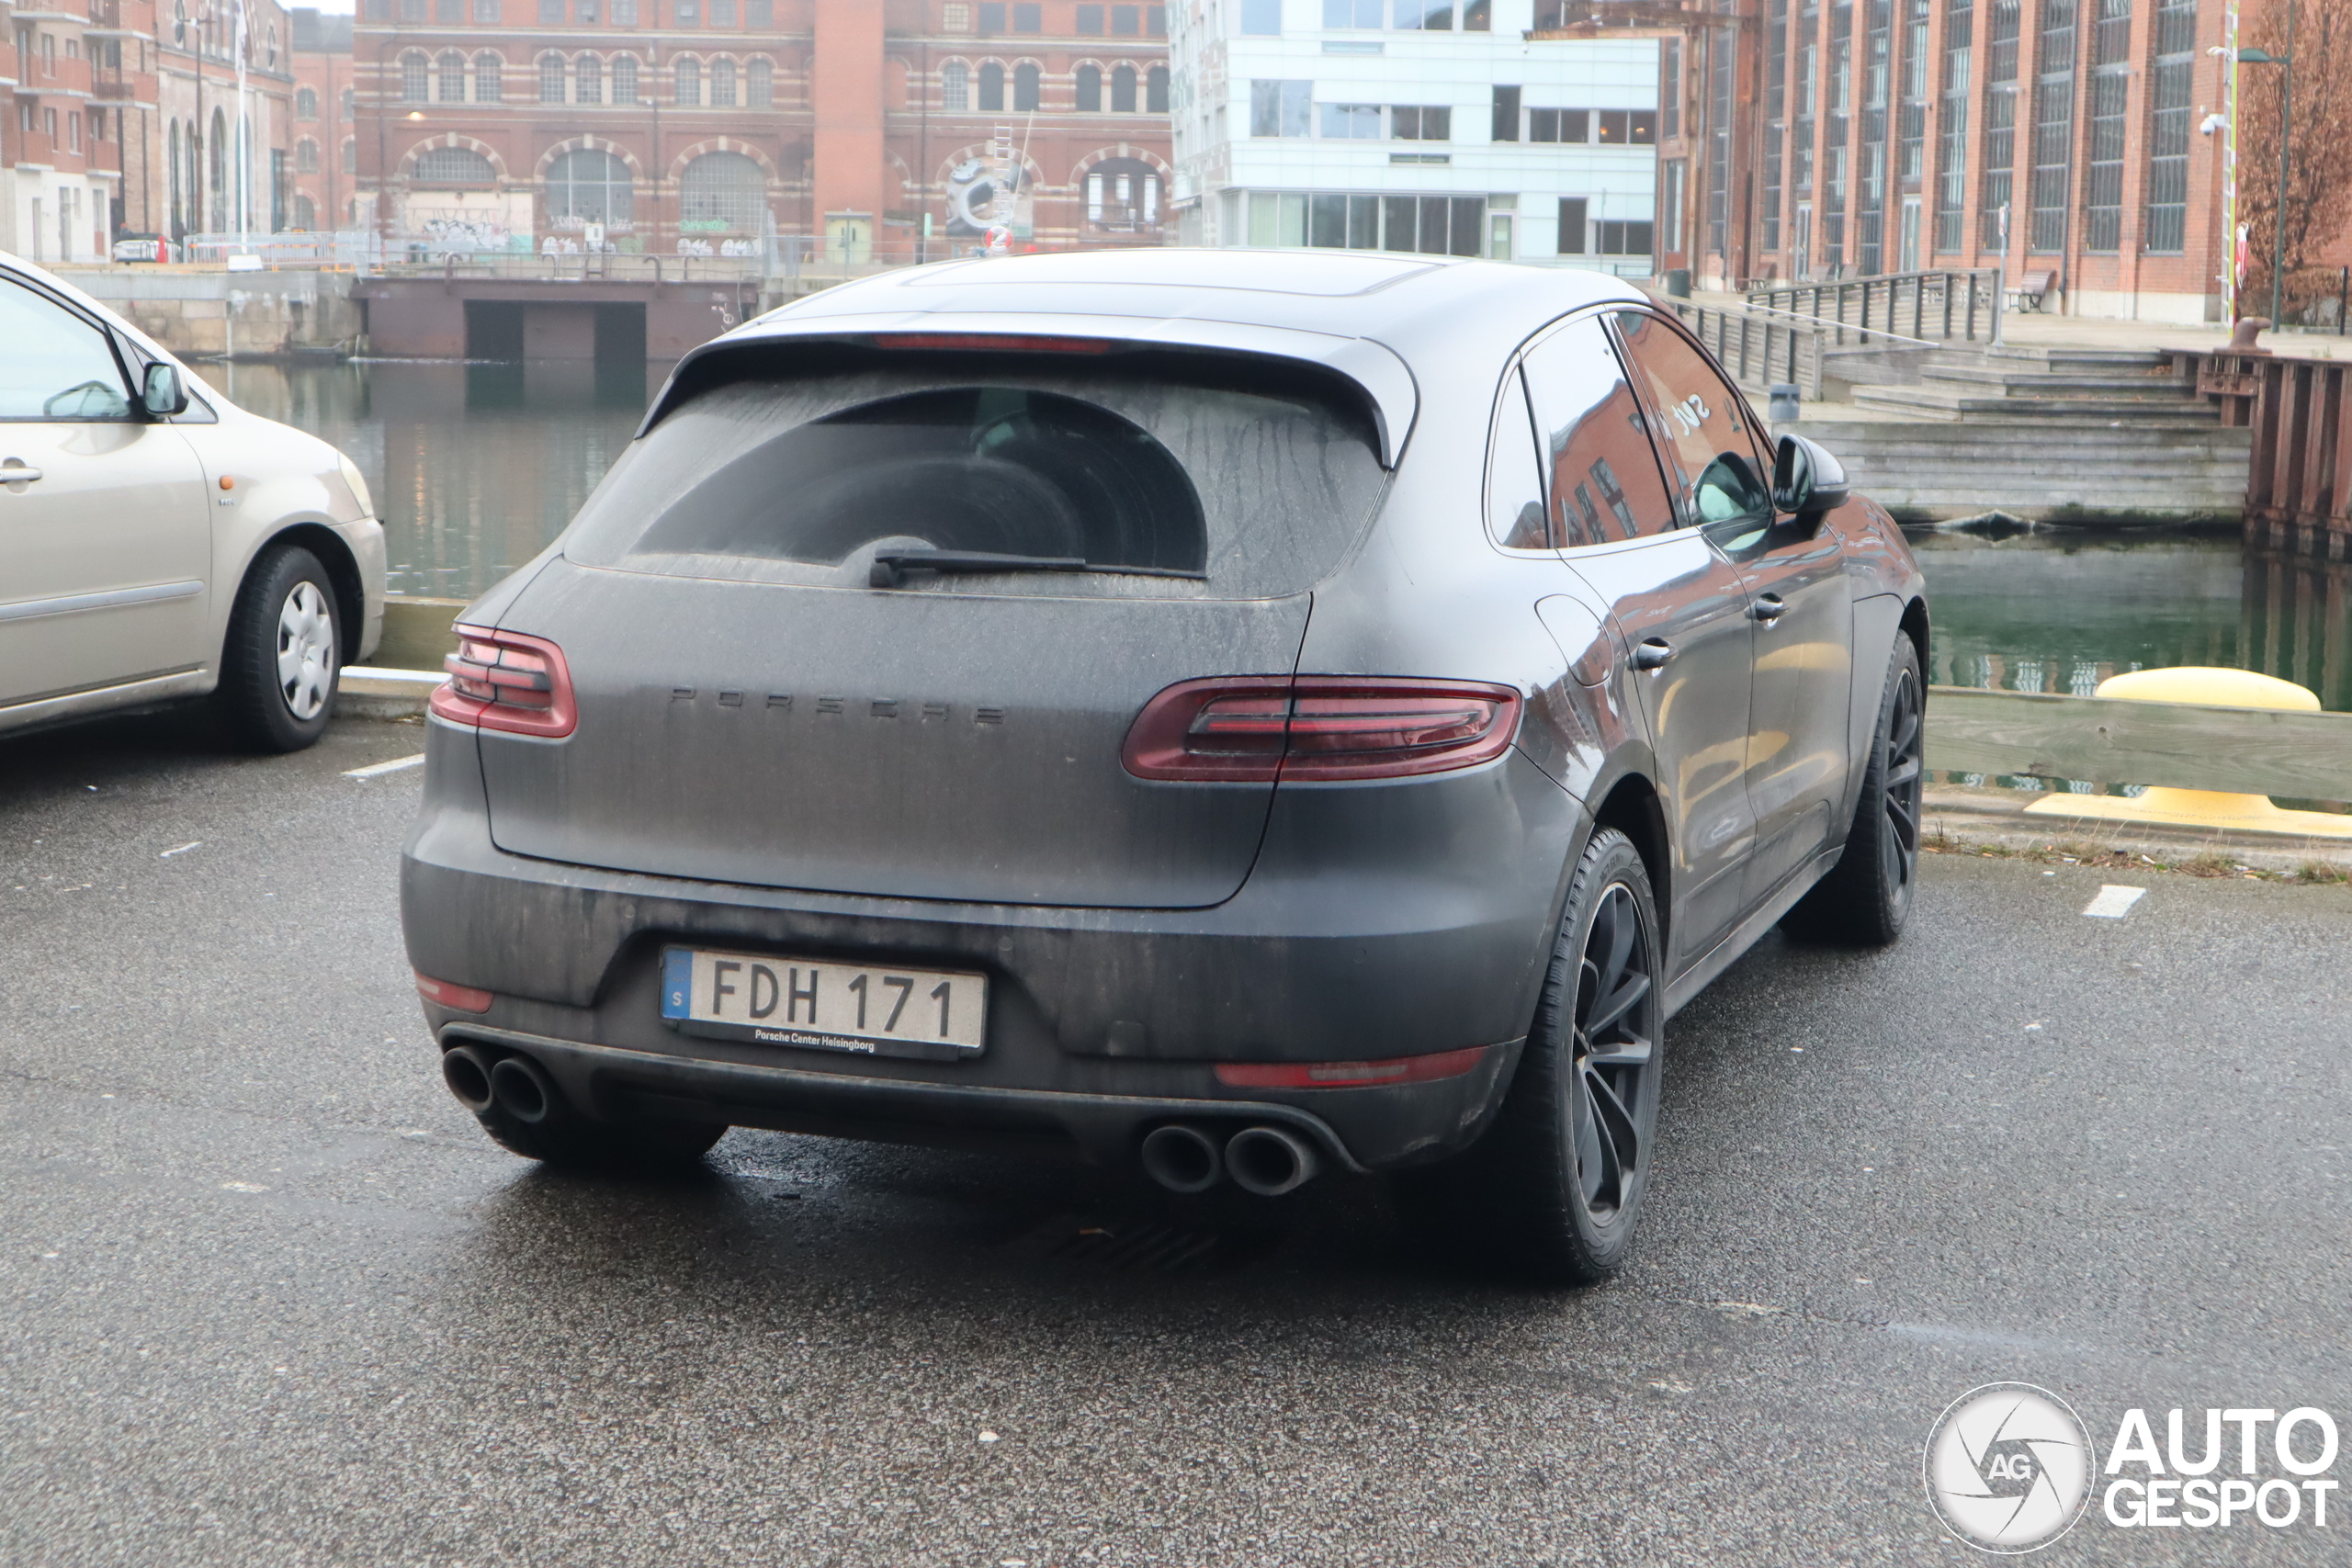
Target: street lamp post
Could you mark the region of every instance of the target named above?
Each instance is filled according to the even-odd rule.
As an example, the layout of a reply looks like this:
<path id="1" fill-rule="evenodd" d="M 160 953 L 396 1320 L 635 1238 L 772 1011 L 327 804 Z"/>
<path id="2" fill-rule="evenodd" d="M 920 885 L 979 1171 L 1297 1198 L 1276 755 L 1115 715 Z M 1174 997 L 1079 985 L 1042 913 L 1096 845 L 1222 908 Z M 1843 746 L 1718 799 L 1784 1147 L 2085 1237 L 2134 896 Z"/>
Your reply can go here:
<path id="1" fill-rule="evenodd" d="M 2282 67 L 2281 139 L 2272 268 L 2271 320 L 2274 329 L 2279 325 L 2282 302 L 2284 234 L 2290 166 L 2290 141 L 2291 123 L 2291 55 L 2273 55 L 2258 48 L 2240 49 L 2235 59 L 2242 63 L 2275 63 Z M 2294 10 L 2290 0 L 2288 26 L 2290 51 L 2294 22 Z"/>

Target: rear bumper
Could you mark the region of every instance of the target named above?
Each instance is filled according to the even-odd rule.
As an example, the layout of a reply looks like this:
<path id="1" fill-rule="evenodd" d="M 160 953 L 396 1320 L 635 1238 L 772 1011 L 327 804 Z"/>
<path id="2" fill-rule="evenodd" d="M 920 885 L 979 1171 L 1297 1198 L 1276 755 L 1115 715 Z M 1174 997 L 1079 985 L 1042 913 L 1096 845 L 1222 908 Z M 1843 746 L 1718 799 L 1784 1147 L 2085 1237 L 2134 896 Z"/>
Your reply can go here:
<path id="1" fill-rule="evenodd" d="M 1518 1041 L 1494 1048 L 1472 1071 L 1453 1078 L 1405 1086 L 1319 1090 L 1271 1098 L 1220 1092 L 1208 1068 L 1127 1067 L 1115 1076 L 1130 1079 L 1124 1092 L 1089 1092 L 876 1077 L 774 1060 L 724 1059 L 624 1049 L 500 1030 L 468 1021 L 446 1023 L 438 1032 L 444 1048 L 462 1043 L 528 1055 L 552 1076 L 573 1106 L 595 1119 L 623 1122 L 649 1120 L 695 1121 L 872 1140 L 1075 1156 L 1112 1168 L 1128 1164 L 1150 1127 L 1182 1121 L 1223 1135 L 1249 1125 L 1276 1124 L 1302 1134 L 1340 1168 L 1360 1173 L 1440 1157 L 1468 1145 L 1483 1129 L 1517 1060 Z"/>
<path id="2" fill-rule="evenodd" d="M 470 733 L 435 720 L 423 813 L 402 856 L 403 921 L 411 962 L 421 974 L 493 995 L 482 1015 L 425 1009 L 444 1045 L 467 1038 L 535 1055 L 595 1115 L 667 1114 L 871 1137 L 1056 1143 L 1098 1158 L 1125 1157 L 1147 1125 L 1172 1119 L 1272 1119 L 1310 1131 L 1343 1167 L 1372 1168 L 1442 1156 L 1475 1139 L 1509 1080 L 1549 954 L 1565 866 L 1584 824 L 1575 802 L 1521 755 L 1410 791 L 1343 791 L 1287 818 L 1279 793 L 1256 868 L 1238 895 L 1212 909 L 1078 908 L 869 897 L 660 877 L 505 854 L 492 842 Z M 991 981 L 986 1051 L 974 1060 L 940 1063 L 743 1044 L 677 1033 L 660 1020 L 660 953 L 673 942 L 803 957 L 986 972 Z M 1355 1089 L 1230 1089 L 1217 1082 L 1214 1063 L 1378 1060 L 1486 1046 L 1477 1067 L 1451 1079 Z"/>

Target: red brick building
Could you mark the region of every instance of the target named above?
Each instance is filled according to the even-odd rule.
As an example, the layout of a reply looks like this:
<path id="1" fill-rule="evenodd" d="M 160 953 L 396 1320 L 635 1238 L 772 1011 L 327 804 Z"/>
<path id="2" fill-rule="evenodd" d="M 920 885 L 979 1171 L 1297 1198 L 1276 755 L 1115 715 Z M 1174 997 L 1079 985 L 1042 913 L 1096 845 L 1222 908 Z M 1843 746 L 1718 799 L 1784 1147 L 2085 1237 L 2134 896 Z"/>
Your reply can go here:
<path id="1" fill-rule="evenodd" d="M 594 223 L 625 251 L 726 254 L 754 247 L 764 232 L 825 237 L 829 254 L 858 260 L 910 256 L 930 223 L 929 254 L 941 255 L 995 220 L 1045 244 L 1159 243 L 1169 171 L 1165 23 L 1159 6 L 1050 0 L 362 0 L 354 39 L 359 213 L 392 243 L 531 252 L 579 242 Z"/>
<path id="2" fill-rule="evenodd" d="M 297 7 L 289 12 L 294 85 L 289 132 L 293 192 L 287 226 L 297 231 L 330 231 L 350 225 L 356 217 L 357 130 L 352 17 Z"/>
<path id="3" fill-rule="evenodd" d="M 2008 278 L 2052 275 L 2052 307 L 2080 314 L 2190 321 L 2218 317 L 2225 246 L 2222 198 L 2223 80 L 2223 0 L 1758 0 L 1746 13 L 1685 28 L 1663 46 L 1659 183 L 1662 267 L 1686 266 L 1705 282 L 1736 282 L 1995 265 L 2001 260 L 2001 208 L 2008 207 Z"/>

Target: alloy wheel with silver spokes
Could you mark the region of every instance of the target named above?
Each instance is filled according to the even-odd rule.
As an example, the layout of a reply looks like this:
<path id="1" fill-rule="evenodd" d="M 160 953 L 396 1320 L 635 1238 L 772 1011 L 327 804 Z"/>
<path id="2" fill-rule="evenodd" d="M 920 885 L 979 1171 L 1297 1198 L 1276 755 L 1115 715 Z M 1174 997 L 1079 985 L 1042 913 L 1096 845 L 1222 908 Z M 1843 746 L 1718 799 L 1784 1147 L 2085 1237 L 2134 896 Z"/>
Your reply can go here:
<path id="1" fill-rule="evenodd" d="M 1659 1017 L 1654 944 L 1631 887 L 1620 880 L 1603 890 L 1585 933 L 1572 1020 L 1572 1080 L 1566 1087 L 1569 1140 L 1582 1205 L 1596 1227 L 1607 1228 L 1635 1204 L 1647 1173 L 1656 1114 L 1656 1075 Z"/>
<path id="2" fill-rule="evenodd" d="M 323 711 L 330 698 L 334 678 L 335 639 L 332 608 L 317 583 L 299 580 L 282 600 L 277 619 L 276 669 L 277 688 L 288 710 L 299 721 L 313 720 Z"/>
<path id="3" fill-rule="evenodd" d="M 1918 681 L 1908 667 L 1898 669 L 1886 723 L 1883 795 L 1884 820 L 1880 843 L 1883 879 L 1893 898 L 1906 903 L 1917 871 L 1924 777 L 1923 760 L 1924 724 Z"/>

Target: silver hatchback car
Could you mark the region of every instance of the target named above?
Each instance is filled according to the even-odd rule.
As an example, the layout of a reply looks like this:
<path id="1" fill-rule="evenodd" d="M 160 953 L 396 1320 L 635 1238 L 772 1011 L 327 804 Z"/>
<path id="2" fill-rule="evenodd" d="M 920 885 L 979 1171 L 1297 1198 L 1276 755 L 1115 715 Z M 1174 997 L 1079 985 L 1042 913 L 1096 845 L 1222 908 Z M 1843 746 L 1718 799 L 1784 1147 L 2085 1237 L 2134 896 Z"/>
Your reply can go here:
<path id="1" fill-rule="evenodd" d="M 1595 275 L 1395 256 L 1159 251 L 952 263 L 837 288 L 741 328 L 683 360 L 628 450 L 549 550 L 470 607 L 432 715 L 424 801 L 402 863 L 406 939 L 448 1086 L 510 1149 L 572 1164 L 695 1158 L 730 1124 L 1068 1152 L 1140 1169 L 1171 1190 L 1289 1191 L 1320 1173 L 1402 1172 L 1512 1265 L 1548 1279 L 1595 1280 L 1623 1260 L 1651 1171 L 1667 1018 L 1779 920 L 1867 943 L 1900 931 L 1916 867 L 1927 604 L 1902 536 L 1816 446 L 1767 433 L 1700 346 L 1639 294 Z"/>

